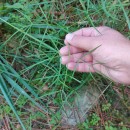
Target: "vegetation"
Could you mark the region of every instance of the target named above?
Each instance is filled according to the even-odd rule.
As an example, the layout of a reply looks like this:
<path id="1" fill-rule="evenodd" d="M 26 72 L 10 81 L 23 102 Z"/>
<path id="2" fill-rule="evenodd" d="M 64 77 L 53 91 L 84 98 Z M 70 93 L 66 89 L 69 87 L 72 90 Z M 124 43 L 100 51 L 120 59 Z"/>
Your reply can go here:
<path id="1" fill-rule="evenodd" d="M 63 41 L 66 34 L 74 31 L 80 28 L 92 26 L 94 27 L 104 25 L 114 28 L 123 33 L 126 37 L 130 38 L 130 4 L 129 0 L 56 0 L 4 0 L 0 2 L 0 103 L 0 129 L 10 130 L 8 129 L 18 130 L 22 129 L 25 130 L 60 129 L 71 129 L 70 126 L 62 126 L 61 121 L 62 116 L 61 114 L 64 104 L 71 101 L 74 94 L 83 86 L 97 86 L 101 91 L 100 100 L 90 112 L 85 122 L 83 122 L 74 127 L 74 129 L 85 130 L 103 129 L 108 130 L 126 130 L 130 129 L 130 100 L 130 87 L 113 83 L 106 78 L 98 74 L 84 73 L 85 74 L 72 72 L 66 69 L 66 67 L 61 65 L 60 61 L 59 50 L 64 45 Z"/>

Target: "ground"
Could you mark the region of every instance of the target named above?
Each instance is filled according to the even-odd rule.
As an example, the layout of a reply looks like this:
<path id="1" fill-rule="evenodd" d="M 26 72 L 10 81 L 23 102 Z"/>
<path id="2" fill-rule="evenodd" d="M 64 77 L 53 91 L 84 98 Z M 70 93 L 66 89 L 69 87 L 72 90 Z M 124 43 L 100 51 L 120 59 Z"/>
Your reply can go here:
<path id="1" fill-rule="evenodd" d="M 130 38 L 130 4 L 129 0 L 55 0 L 8 0 L 0 2 L 0 103 L 0 129 L 11 130 L 9 129 L 18 130 L 24 129 L 31 130 L 55 130 L 53 129 L 62 130 L 68 129 L 81 130 L 99 130 L 97 129 L 106 130 L 130 130 L 130 86 L 123 85 L 114 83 L 105 77 L 98 74 L 72 72 L 66 69 L 66 67 L 61 65 L 60 61 L 59 50 L 64 44 L 64 38 L 67 33 L 72 32 L 83 27 L 94 27 L 103 25 L 111 27 L 119 31 L 128 38 Z M 61 122 L 62 117 L 61 113 L 65 103 L 72 103 L 74 95 L 77 94 L 78 90 L 84 86 L 95 87 L 99 88 L 101 93 L 98 99 L 98 101 L 90 111 L 88 116 L 84 122 L 80 123 L 73 127 L 68 125 L 64 126 Z"/>

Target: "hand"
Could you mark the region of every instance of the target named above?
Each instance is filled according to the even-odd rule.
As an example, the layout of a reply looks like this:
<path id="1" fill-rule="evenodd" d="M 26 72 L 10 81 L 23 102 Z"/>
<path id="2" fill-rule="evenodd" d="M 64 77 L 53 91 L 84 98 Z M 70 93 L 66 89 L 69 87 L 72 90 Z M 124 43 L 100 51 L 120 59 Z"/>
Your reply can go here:
<path id="1" fill-rule="evenodd" d="M 88 28 L 84 28 L 72 33 L 66 35 L 65 41 L 65 46 L 60 49 L 61 61 L 62 64 L 66 65 L 69 70 L 71 70 L 81 72 L 97 72 L 102 74 L 108 77 L 116 82 L 126 84 L 130 84 L 130 41 L 126 38 L 120 33 L 119 32 L 108 27 L 98 27 L 94 28 L 92 27 Z"/>

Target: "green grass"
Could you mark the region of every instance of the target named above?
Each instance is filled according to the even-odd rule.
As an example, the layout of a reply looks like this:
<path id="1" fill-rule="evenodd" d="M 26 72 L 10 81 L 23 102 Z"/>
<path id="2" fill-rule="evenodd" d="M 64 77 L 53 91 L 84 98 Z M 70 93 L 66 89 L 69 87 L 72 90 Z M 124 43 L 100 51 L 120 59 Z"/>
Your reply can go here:
<path id="1" fill-rule="evenodd" d="M 73 96 L 77 91 L 79 89 L 84 86 L 94 85 L 100 88 L 105 93 L 102 97 L 99 106 L 101 109 L 102 113 L 104 113 L 109 117 L 113 117 L 113 119 L 107 118 L 101 116 L 98 108 L 96 107 L 90 115 L 87 121 L 77 126 L 78 129 L 87 129 L 88 126 L 90 129 L 99 128 L 108 130 L 110 126 L 112 130 L 127 128 L 129 121 L 125 119 L 129 117 L 122 113 L 129 108 L 128 99 L 127 95 L 120 99 L 123 105 L 122 106 L 121 113 L 113 107 L 115 97 L 119 96 L 117 92 L 113 90 L 114 83 L 97 74 L 84 74 L 72 72 L 66 69 L 66 67 L 61 65 L 60 62 L 59 49 L 64 45 L 63 41 L 66 34 L 74 31 L 83 27 L 93 26 L 94 27 L 104 25 L 111 27 L 119 31 L 127 37 L 130 38 L 130 5 L 129 1 L 113 0 L 100 0 L 96 1 L 92 0 L 58 0 L 60 1 L 52 0 L 45 0 L 42 2 L 39 0 L 16 0 L 8 1 L 4 2 L 0 2 L 0 97 L 1 103 L 0 108 L 0 119 L 2 120 L 6 117 L 8 117 L 10 127 L 15 130 L 20 125 L 19 129 L 24 129 L 31 130 L 32 128 L 37 129 L 61 129 L 60 121 L 61 117 L 60 113 L 63 108 L 65 103 L 70 101 Z M 107 105 L 109 102 L 111 105 L 109 110 L 102 111 L 102 106 Z M 127 88 L 122 85 L 122 92 Z M 110 111 L 114 109 L 114 114 Z M 115 121 L 115 118 L 120 121 Z"/>

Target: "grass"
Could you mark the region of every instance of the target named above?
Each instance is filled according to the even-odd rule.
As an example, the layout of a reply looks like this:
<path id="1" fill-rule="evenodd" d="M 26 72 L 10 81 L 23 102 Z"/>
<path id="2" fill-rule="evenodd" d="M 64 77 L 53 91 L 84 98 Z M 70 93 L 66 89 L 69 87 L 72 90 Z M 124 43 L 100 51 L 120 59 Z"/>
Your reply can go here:
<path id="1" fill-rule="evenodd" d="M 72 72 L 68 70 L 63 66 L 60 63 L 59 49 L 64 45 L 63 41 L 66 34 L 74 31 L 80 28 L 84 27 L 105 25 L 113 28 L 123 33 L 126 37 L 130 38 L 130 11 L 129 9 L 130 5 L 129 1 L 114 0 L 101 0 L 95 1 L 91 0 L 68 0 L 58 0 L 60 1 L 52 0 L 46 0 L 42 1 L 38 0 L 12 0 L 10 1 L 6 1 L 0 2 L 0 91 L 0 119 L 2 123 L 0 123 L 1 128 L 10 129 L 25 129 L 29 130 L 38 129 L 66 129 L 60 123 L 62 117 L 61 112 L 65 103 L 70 102 L 74 94 L 83 86 L 97 86 L 103 92 L 98 103 L 90 112 L 88 119 L 84 122 L 76 126 L 75 129 L 103 129 L 110 130 L 121 129 L 125 130 L 130 128 L 129 126 L 130 119 L 128 115 L 129 107 L 129 86 L 118 86 L 107 79 L 97 74 L 84 74 Z M 116 107 L 120 105 L 120 108 Z"/>

